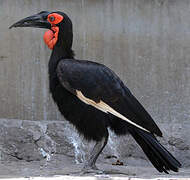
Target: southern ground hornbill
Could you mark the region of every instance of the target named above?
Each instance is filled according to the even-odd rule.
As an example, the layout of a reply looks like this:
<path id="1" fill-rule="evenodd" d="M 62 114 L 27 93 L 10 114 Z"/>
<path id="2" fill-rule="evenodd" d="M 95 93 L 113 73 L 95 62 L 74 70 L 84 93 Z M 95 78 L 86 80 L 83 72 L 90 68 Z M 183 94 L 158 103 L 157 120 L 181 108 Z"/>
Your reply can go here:
<path id="1" fill-rule="evenodd" d="M 168 173 L 169 169 L 178 172 L 178 168 L 182 166 L 158 141 L 155 137 L 155 135 L 162 136 L 162 133 L 151 117 L 116 74 L 107 67 L 101 64 L 89 61 L 75 59 L 72 49 L 73 36 L 72 23 L 69 17 L 64 12 L 51 12 L 43 11 L 39 13 L 21 20 L 12 25 L 10 28 L 15 27 L 31 27 L 44 28 L 48 29 L 44 35 L 44 41 L 48 47 L 52 50 L 52 53 L 49 62 L 49 73 L 50 91 L 54 100 L 63 116 L 76 127 L 79 133 L 83 135 L 88 140 L 92 140 L 97 141 L 88 160 L 84 164 L 83 171 L 85 172 L 98 171 L 95 163 L 99 155 L 107 143 L 108 137 L 108 126 L 118 135 L 123 135 L 129 132 L 140 146 L 155 168 L 160 172 Z"/>

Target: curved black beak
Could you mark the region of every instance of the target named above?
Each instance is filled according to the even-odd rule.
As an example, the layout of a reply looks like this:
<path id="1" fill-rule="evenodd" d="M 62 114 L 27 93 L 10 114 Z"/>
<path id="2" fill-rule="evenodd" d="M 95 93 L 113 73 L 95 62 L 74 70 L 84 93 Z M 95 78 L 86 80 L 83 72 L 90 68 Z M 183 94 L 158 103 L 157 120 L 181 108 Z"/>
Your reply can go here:
<path id="1" fill-rule="evenodd" d="M 47 20 L 48 13 L 49 14 L 51 13 L 47 11 L 43 11 L 39 13 L 25 18 L 15 23 L 8 28 L 10 29 L 14 27 L 33 27 L 40 28 L 51 29 L 51 25 Z"/>

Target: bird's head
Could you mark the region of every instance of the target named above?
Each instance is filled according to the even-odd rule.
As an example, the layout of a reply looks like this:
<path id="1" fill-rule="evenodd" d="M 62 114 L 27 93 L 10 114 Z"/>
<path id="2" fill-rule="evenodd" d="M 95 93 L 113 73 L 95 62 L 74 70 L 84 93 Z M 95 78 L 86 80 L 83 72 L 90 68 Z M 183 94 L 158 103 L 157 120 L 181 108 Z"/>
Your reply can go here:
<path id="1" fill-rule="evenodd" d="M 59 11 L 53 12 L 43 11 L 39 13 L 25 18 L 17 22 L 10 26 L 10 28 L 17 27 L 28 27 L 43 28 L 48 29 L 44 34 L 44 41 L 47 46 L 51 49 L 53 49 L 56 47 L 60 48 L 61 47 L 65 49 L 66 51 L 71 49 L 72 47 L 73 36 L 72 23 L 70 19 L 65 13 Z"/>

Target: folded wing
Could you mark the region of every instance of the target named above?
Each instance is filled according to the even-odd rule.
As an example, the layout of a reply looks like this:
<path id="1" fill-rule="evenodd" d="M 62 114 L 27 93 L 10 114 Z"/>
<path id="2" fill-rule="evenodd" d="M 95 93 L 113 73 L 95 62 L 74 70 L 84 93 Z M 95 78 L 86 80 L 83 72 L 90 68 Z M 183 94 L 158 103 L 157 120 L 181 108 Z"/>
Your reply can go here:
<path id="1" fill-rule="evenodd" d="M 69 60 L 65 60 L 60 61 L 57 68 L 57 73 L 60 83 L 69 91 L 77 96 L 81 101 L 98 109 L 103 112 L 112 114 L 138 128 L 145 131 L 150 132 L 159 136 L 163 136 L 160 130 L 146 110 L 144 108 L 132 94 L 115 73 L 105 66 L 97 63 L 87 61 Z"/>

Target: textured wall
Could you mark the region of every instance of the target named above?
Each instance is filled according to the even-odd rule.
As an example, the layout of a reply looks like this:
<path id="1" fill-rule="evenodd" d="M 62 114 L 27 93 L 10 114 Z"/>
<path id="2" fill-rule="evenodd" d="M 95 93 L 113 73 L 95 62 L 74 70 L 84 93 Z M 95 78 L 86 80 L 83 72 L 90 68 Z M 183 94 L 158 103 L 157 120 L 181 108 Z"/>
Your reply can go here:
<path id="1" fill-rule="evenodd" d="M 0 109 L 0 118 L 36 120 L 60 120 L 62 119 L 55 107 L 48 92 L 47 69 L 48 60 L 51 52 L 44 44 L 42 38 L 44 30 L 40 29 L 24 28 L 8 29 L 9 26 L 19 19 L 38 12 L 42 10 L 59 10 L 64 11 L 72 18 L 74 26 L 74 48 L 77 58 L 94 60 L 105 64 L 115 71 L 147 109 L 158 123 L 174 123 L 189 122 L 190 118 L 190 9 L 190 0 L 79 0 L 13 0 L 0 0 L 0 100 L 1 104 Z"/>

